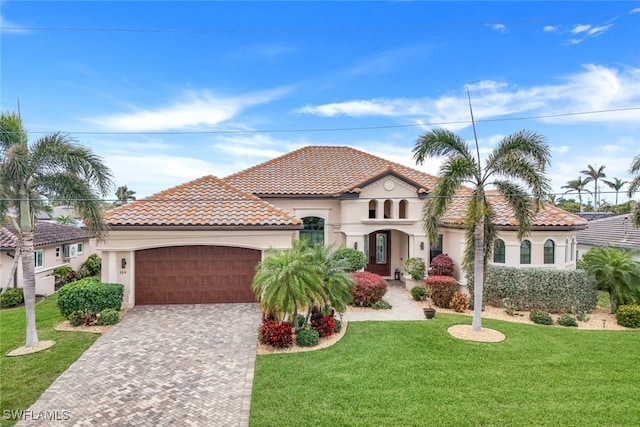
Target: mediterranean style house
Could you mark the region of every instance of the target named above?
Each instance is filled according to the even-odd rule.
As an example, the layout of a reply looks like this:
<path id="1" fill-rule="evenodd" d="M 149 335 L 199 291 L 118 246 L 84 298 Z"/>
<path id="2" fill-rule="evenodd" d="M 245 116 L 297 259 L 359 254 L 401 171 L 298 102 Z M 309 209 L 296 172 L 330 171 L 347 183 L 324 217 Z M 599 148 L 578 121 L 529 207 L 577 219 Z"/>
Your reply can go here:
<path id="1" fill-rule="evenodd" d="M 68 265 L 77 271 L 91 254 L 95 253 L 95 243 L 90 232 L 81 228 L 44 221 L 36 221 L 34 236 L 36 291 L 37 295 L 48 295 L 55 292 L 55 281 L 53 270 L 58 267 Z M 17 234 L 15 228 L 8 222 L 0 228 L 0 282 L 3 286 L 6 281 L 10 280 L 9 287 L 22 286 L 22 265 L 20 260 L 14 274 L 10 273 L 16 251 Z"/>
<path id="2" fill-rule="evenodd" d="M 108 240 L 100 247 L 103 257 L 103 281 L 125 284 L 125 305 L 149 304 L 227 302 L 254 301 L 250 286 L 257 262 L 268 255 L 269 249 L 290 247 L 293 240 L 302 236 L 320 244 L 351 247 L 364 252 L 368 261 L 365 270 L 389 277 L 402 272 L 404 258 L 421 256 L 427 263 L 439 253 L 448 253 L 457 265 L 455 273 L 463 287 L 466 281 L 459 267 L 464 253 L 465 239 L 463 220 L 468 191 L 463 189 L 442 221 L 438 241 L 430 242 L 421 224 L 423 206 L 436 182 L 436 176 L 348 147 L 340 146 L 308 146 L 221 179 L 211 176 L 203 177 L 109 211 L 106 216 L 111 229 Z M 533 232 L 524 241 L 517 238 L 516 223 L 506 202 L 495 194 L 490 194 L 494 201 L 500 233 L 491 260 L 501 265 L 569 269 L 575 268 L 576 231 L 585 227 L 586 221 L 551 205 L 545 205 L 536 217 Z"/>

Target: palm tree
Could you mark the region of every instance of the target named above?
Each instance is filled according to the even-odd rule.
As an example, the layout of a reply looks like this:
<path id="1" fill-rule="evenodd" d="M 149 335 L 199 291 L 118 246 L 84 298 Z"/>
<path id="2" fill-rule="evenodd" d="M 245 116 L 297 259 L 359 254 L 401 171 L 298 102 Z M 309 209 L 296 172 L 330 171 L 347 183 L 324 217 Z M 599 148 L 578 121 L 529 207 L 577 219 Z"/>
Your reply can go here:
<path id="1" fill-rule="evenodd" d="M 550 203 L 555 206 L 556 206 L 557 202 L 558 202 L 557 195 L 553 193 L 550 193 L 546 195 L 546 201 Z"/>
<path id="2" fill-rule="evenodd" d="M 603 180 L 604 183 L 612 189 L 615 190 L 616 197 L 615 200 L 615 204 L 617 207 L 618 203 L 618 197 L 619 193 L 622 188 L 629 181 L 624 181 L 620 178 L 614 177 L 612 181 L 607 180 Z"/>
<path id="3" fill-rule="evenodd" d="M 126 186 L 121 186 L 117 188 L 115 194 L 117 198 L 116 202 L 116 206 L 120 206 L 126 204 L 131 200 L 136 200 L 136 197 L 133 195 L 137 192 L 127 189 L 129 188 L 125 185 Z"/>
<path id="4" fill-rule="evenodd" d="M 55 218 L 56 223 L 64 225 L 69 225 L 76 226 L 77 224 L 77 220 L 71 215 L 61 215 Z"/>
<path id="5" fill-rule="evenodd" d="M 550 183 L 544 172 L 550 162 L 550 150 L 543 137 L 533 132 L 521 131 L 502 139 L 499 144 L 487 158 L 483 168 L 480 158 L 477 140 L 475 158 L 468 145 L 461 137 L 445 129 L 436 129 L 425 133 L 418 138 L 413 151 L 416 162 L 421 165 L 427 157 L 444 156 L 445 160 L 438 173 L 438 181 L 424 207 L 423 214 L 423 225 L 431 241 L 437 241 L 439 222 L 465 183 L 472 186 L 465 219 L 466 245 L 463 264 L 467 272 L 474 271 L 474 314 L 472 326 L 473 331 L 480 331 L 485 266 L 497 233 L 491 199 L 487 194 L 487 186 L 494 186 L 500 195 L 505 198 L 518 222 L 518 235 L 521 239 L 531 231 L 533 219 L 545 196 L 550 190 Z M 521 181 L 534 193 L 532 197 L 515 181 Z"/>
<path id="6" fill-rule="evenodd" d="M 634 175 L 634 177 L 630 183 L 627 193 L 629 198 L 633 197 L 636 191 L 640 189 L 640 155 L 637 155 L 633 160 L 631 165 L 629 169 L 630 174 Z M 640 227 L 640 202 L 636 202 L 633 208 L 631 213 L 632 217 L 632 221 L 636 227 Z"/>
<path id="7" fill-rule="evenodd" d="M 323 279 L 323 300 L 317 302 L 333 308 L 340 313 L 345 311 L 352 298 L 351 293 L 353 285 L 353 278 L 348 272 L 350 265 L 347 260 L 336 255 L 333 247 L 316 244 L 311 248 L 312 262 L 316 264 L 319 268 L 320 273 Z"/>
<path id="8" fill-rule="evenodd" d="M 598 193 L 598 181 L 600 178 L 604 178 L 607 176 L 604 172 L 605 166 L 603 165 L 596 169 L 592 165 L 588 165 L 588 168 L 579 172 L 587 176 L 586 181 L 587 183 L 593 181 L 594 183 L 594 212 L 598 212 L 598 206 L 599 202 Z"/>
<path id="9" fill-rule="evenodd" d="M 0 199 L 5 200 L 0 206 L 2 216 L 12 207 L 18 216 L 12 222 L 18 233 L 17 251 L 22 260 L 26 318 L 26 347 L 35 347 L 38 343 L 35 319 L 35 278 L 34 239 L 35 213 L 41 209 L 47 198 L 73 203 L 95 235 L 100 240 L 106 236 L 107 226 L 104 220 L 99 197 L 107 194 L 112 187 L 111 172 L 91 150 L 77 144 L 68 135 L 54 133 L 43 136 L 30 145 L 20 117 L 13 113 L 3 113 L 0 118 Z"/>
<path id="10" fill-rule="evenodd" d="M 624 251 L 616 248 L 608 247 L 594 247 L 585 254 L 582 259 L 585 271 L 595 278 L 596 285 L 599 290 L 608 292 L 610 297 L 611 313 L 615 313 L 617 304 L 622 304 L 627 302 L 640 301 L 640 263 L 633 261 L 634 252 L 630 251 Z"/>
<path id="11" fill-rule="evenodd" d="M 581 214 L 583 211 L 582 192 L 588 192 L 589 194 L 593 194 L 585 188 L 590 181 L 589 177 L 583 180 L 582 177 L 578 177 L 577 179 L 568 181 L 566 185 L 562 186 L 563 189 L 568 189 L 563 195 L 575 190 L 578 194 L 579 206 L 579 210 Z"/>

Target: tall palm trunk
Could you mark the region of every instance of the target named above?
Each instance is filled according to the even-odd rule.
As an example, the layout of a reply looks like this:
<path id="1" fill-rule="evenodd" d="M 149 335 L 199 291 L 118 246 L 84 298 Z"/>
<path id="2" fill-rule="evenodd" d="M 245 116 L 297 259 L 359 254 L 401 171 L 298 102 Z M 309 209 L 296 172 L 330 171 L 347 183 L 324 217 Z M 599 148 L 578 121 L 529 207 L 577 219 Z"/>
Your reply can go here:
<path id="1" fill-rule="evenodd" d="M 474 312 L 472 324 L 472 330 L 476 332 L 481 332 L 481 322 L 483 298 L 484 270 L 484 240 L 485 218 L 483 213 L 475 225 L 474 234 Z"/>
<path id="2" fill-rule="evenodd" d="M 33 231 L 23 232 L 23 244 L 21 250 L 21 254 L 23 273 L 23 281 L 25 304 L 27 334 L 26 339 L 26 347 L 33 347 L 37 346 L 39 342 L 36 328 L 35 307 L 35 267 L 34 244 L 34 235 Z"/>

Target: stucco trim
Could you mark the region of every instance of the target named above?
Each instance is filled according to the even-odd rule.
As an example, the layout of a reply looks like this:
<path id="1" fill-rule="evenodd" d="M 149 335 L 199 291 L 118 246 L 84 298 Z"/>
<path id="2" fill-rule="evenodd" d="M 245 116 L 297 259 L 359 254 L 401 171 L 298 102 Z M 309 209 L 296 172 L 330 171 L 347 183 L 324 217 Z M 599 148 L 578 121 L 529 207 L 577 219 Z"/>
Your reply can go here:
<path id="1" fill-rule="evenodd" d="M 283 225 L 279 226 L 271 225 L 241 226 L 207 226 L 185 225 L 110 225 L 109 229 L 116 231 L 137 230 L 160 231 L 185 231 L 189 230 L 208 231 L 233 231 L 262 230 L 266 231 L 277 230 L 299 230 L 303 229 L 303 224 L 298 225 Z"/>

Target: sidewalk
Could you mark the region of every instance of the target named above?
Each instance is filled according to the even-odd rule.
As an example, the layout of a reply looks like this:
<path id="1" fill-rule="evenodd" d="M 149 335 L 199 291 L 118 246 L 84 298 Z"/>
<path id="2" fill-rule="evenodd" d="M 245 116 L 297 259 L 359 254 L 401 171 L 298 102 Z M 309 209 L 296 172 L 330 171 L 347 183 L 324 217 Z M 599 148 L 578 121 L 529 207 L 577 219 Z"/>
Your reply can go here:
<path id="1" fill-rule="evenodd" d="M 405 294 L 405 286 L 403 282 L 391 280 L 389 283 L 388 291 L 383 299 L 392 305 L 392 310 L 381 310 L 350 308 L 343 314 L 343 320 L 350 321 L 363 321 L 378 320 L 382 321 L 391 320 L 424 320 L 425 318 L 423 311 L 419 304 L 413 301 L 410 297 Z"/>

